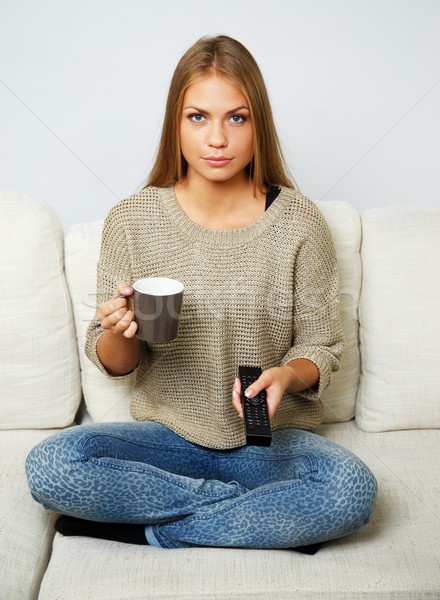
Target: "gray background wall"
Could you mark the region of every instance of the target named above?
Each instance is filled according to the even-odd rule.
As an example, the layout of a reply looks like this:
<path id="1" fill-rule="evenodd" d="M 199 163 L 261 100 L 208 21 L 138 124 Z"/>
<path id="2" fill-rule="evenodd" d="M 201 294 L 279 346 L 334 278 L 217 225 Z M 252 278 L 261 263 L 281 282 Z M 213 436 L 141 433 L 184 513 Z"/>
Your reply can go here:
<path id="1" fill-rule="evenodd" d="M 103 218 L 113 203 L 139 189 L 147 177 L 158 141 L 166 95 L 172 72 L 182 53 L 201 35 L 224 33 L 240 39 L 256 57 L 265 78 L 288 163 L 303 192 L 316 200 L 346 200 L 361 212 L 367 208 L 395 204 L 440 205 L 440 35 L 440 2 L 436 0 L 241 0 L 224 0 L 214 3 L 198 0 L 124 0 L 13 0 L 0 0 L 0 188 L 20 190 L 44 199 L 55 208 L 66 230 L 73 223 Z"/>

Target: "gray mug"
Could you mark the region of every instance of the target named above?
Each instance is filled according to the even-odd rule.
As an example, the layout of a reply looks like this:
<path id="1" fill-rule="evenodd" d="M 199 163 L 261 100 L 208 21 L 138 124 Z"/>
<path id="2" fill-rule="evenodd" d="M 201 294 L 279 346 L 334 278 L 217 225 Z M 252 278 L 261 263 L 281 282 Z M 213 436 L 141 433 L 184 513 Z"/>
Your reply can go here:
<path id="1" fill-rule="evenodd" d="M 137 280 L 133 285 L 134 318 L 138 326 L 136 334 L 141 340 L 148 342 L 163 343 L 172 341 L 177 337 L 179 325 L 184 286 L 180 281 L 162 277 L 150 277 Z"/>

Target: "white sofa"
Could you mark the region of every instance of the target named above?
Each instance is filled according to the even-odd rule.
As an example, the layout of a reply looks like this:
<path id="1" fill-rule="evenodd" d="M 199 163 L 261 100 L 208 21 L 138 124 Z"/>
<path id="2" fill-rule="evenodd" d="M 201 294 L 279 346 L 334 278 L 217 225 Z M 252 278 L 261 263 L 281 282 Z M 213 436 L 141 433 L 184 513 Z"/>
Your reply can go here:
<path id="1" fill-rule="evenodd" d="M 132 380 L 112 381 L 101 374 L 83 355 L 84 331 L 95 310 L 95 276 L 102 222 L 73 225 L 65 238 L 57 216 L 45 202 L 17 192 L 1 192 L 0 199 L 2 310 L 0 362 L 2 389 L 0 401 L 0 600 L 145 600 L 318 599 L 327 600 L 440 598 L 440 208 L 390 207 L 358 213 L 346 202 L 323 202 L 319 205 L 332 231 L 339 261 L 341 288 L 341 310 L 348 344 L 340 366 L 324 396 L 325 422 L 318 431 L 356 452 L 374 472 L 380 484 L 377 503 L 371 522 L 350 537 L 327 543 L 313 556 L 287 550 L 246 550 L 201 548 L 174 550 L 135 546 L 93 539 L 54 535 L 54 516 L 32 500 L 25 480 L 24 459 L 33 445 L 56 430 L 89 420 L 98 422 L 129 419 L 129 399 Z"/>

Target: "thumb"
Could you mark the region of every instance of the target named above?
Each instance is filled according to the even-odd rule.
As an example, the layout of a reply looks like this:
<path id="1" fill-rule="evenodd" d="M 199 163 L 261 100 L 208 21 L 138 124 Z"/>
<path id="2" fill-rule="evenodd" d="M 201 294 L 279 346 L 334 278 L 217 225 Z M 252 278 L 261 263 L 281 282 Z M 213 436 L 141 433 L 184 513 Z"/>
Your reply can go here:
<path id="1" fill-rule="evenodd" d="M 133 294 L 134 290 L 130 283 L 126 282 L 122 282 L 120 283 L 119 283 L 116 289 L 116 298 L 121 298 L 125 297 L 130 296 Z"/>
<path id="2" fill-rule="evenodd" d="M 255 396 L 260 392 L 266 388 L 268 384 L 267 377 L 265 376 L 265 372 L 263 372 L 258 379 L 253 382 L 244 392 L 244 394 L 247 398 L 251 398 Z"/>

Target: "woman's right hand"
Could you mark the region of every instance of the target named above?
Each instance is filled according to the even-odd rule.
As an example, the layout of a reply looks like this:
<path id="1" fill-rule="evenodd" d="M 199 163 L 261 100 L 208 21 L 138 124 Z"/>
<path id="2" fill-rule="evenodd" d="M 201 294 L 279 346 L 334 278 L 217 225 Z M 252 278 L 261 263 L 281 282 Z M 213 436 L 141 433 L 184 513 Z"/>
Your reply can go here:
<path id="1" fill-rule="evenodd" d="M 98 306 L 96 315 L 100 322 L 102 329 L 110 331 L 117 335 L 122 335 L 126 338 L 133 338 L 137 329 L 137 324 L 134 320 L 133 301 L 130 296 L 134 293 L 131 285 L 125 282 L 121 282 L 117 287 L 115 291 L 115 296 L 121 295 L 123 297 L 116 297 L 108 301 L 103 303 Z"/>

